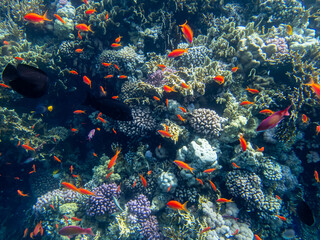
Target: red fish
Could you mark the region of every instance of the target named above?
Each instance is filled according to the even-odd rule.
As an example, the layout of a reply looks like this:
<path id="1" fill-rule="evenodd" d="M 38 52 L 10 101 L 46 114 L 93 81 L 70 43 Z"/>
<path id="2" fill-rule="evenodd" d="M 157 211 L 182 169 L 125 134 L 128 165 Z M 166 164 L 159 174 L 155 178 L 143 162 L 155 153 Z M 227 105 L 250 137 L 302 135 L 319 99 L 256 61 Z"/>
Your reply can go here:
<path id="1" fill-rule="evenodd" d="M 274 113 L 270 116 L 262 121 L 257 128 L 256 131 L 263 131 L 269 129 L 271 129 L 278 125 L 280 121 L 284 119 L 284 116 L 288 116 L 290 115 L 288 111 L 290 109 L 291 105 L 284 110 L 278 111 Z"/>
<path id="2" fill-rule="evenodd" d="M 167 194 L 169 192 L 171 188 L 171 183 L 167 190 Z"/>
<path id="3" fill-rule="evenodd" d="M 179 167 L 185 170 L 189 170 L 192 174 L 194 169 L 195 168 L 190 167 L 187 163 L 177 160 L 175 160 L 174 163 Z"/>
<path id="4" fill-rule="evenodd" d="M 184 37 L 188 43 L 189 42 L 191 44 L 193 40 L 193 32 L 189 25 L 187 24 L 187 20 L 183 25 L 179 25 L 181 28 L 182 33 L 183 31 Z"/>
<path id="5" fill-rule="evenodd" d="M 212 79 L 220 85 L 224 83 L 224 76 L 223 76 L 217 75 L 219 76 L 216 76 Z"/>
<path id="6" fill-rule="evenodd" d="M 111 63 L 102 63 L 103 66 L 107 67 L 113 64 Z"/>
<path id="7" fill-rule="evenodd" d="M 177 116 L 179 119 L 180 120 L 184 122 L 185 122 L 185 119 L 179 114 L 177 114 Z"/>
<path id="8" fill-rule="evenodd" d="M 240 140 L 239 138 L 241 149 L 242 147 L 242 151 L 246 151 L 247 147 L 247 143 L 245 139 L 243 137 L 241 133 L 240 135 Z"/>
<path id="9" fill-rule="evenodd" d="M 214 183 L 210 180 L 208 180 L 211 186 L 216 193 L 217 189 Z"/>
<path id="10" fill-rule="evenodd" d="M 70 167 L 70 171 L 72 175 L 73 173 L 73 171 L 74 169 L 72 164 Z"/>
<path id="11" fill-rule="evenodd" d="M 44 23 L 46 21 L 51 21 L 53 20 L 49 20 L 46 15 L 47 14 L 47 10 L 43 16 L 42 14 L 42 16 L 35 13 L 31 13 L 27 14 L 24 16 L 24 20 L 34 23 Z"/>
<path id="12" fill-rule="evenodd" d="M 165 100 L 166 106 L 168 109 L 168 99 Z"/>
<path id="13" fill-rule="evenodd" d="M 116 130 L 113 128 L 112 131 L 115 133 L 113 134 L 117 134 Z"/>
<path id="14" fill-rule="evenodd" d="M 148 177 L 152 172 L 152 170 L 149 170 L 147 173 Z"/>
<path id="15" fill-rule="evenodd" d="M 116 154 L 112 157 L 108 165 L 108 169 L 107 167 L 108 170 L 114 166 L 116 162 L 118 156 L 121 150 L 116 150 Z"/>
<path id="16" fill-rule="evenodd" d="M 188 49 L 177 49 L 173 50 L 173 51 L 169 53 L 168 58 L 175 58 L 181 56 L 185 53 L 187 53 Z"/>
<path id="17" fill-rule="evenodd" d="M 281 198 L 277 195 L 274 196 L 279 200 L 281 200 Z"/>
<path id="18" fill-rule="evenodd" d="M 163 137 L 170 138 L 174 136 L 167 131 L 162 130 L 158 130 L 158 133 Z"/>
<path id="19" fill-rule="evenodd" d="M 215 201 L 221 203 L 226 203 L 233 202 L 232 199 L 229 199 L 229 200 L 225 198 L 220 198 Z"/>
<path id="20" fill-rule="evenodd" d="M 93 32 L 91 28 L 91 25 L 87 26 L 86 24 L 77 24 L 75 28 L 80 31 L 86 32 L 91 31 L 89 32 Z"/>
<path id="21" fill-rule="evenodd" d="M 88 85 L 90 86 L 91 89 L 91 81 L 87 76 L 83 76 L 83 82 Z"/>
<path id="22" fill-rule="evenodd" d="M 96 12 L 96 10 L 94 9 L 89 9 L 85 11 L 86 16 L 87 15 L 90 15 Z"/>
<path id="23" fill-rule="evenodd" d="M 157 64 L 158 68 L 159 67 L 164 71 L 166 67 L 165 65 L 161 64 Z"/>
<path id="24" fill-rule="evenodd" d="M 77 221 L 82 221 L 82 219 L 75 217 L 71 217 L 72 220 Z"/>
<path id="25" fill-rule="evenodd" d="M 184 89 L 189 89 L 190 87 L 190 86 L 183 82 L 181 83 L 181 87 L 186 88 Z"/>
<path id="26" fill-rule="evenodd" d="M 78 72 L 74 71 L 76 70 L 72 70 L 68 72 L 74 75 L 78 75 Z"/>
<path id="27" fill-rule="evenodd" d="M 76 110 L 72 113 L 77 114 L 85 114 L 85 111 L 83 110 Z"/>
<path id="28" fill-rule="evenodd" d="M 103 123 L 106 123 L 106 120 L 102 119 L 104 118 L 98 117 L 97 119 Z"/>
<path id="29" fill-rule="evenodd" d="M 259 148 L 258 146 L 256 149 L 256 151 L 261 152 L 265 151 L 264 150 L 264 147 Z"/>
<path id="30" fill-rule="evenodd" d="M 120 47 L 123 45 L 120 43 L 113 43 L 112 42 L 111 47 L 116 48 Z"/>
<path id="31" fill-rule="evenodd" d="M 54 206 L 52 204 L 48 205 L 54 210 L 55 210 Z"/>
<path id="32" fill-rule="evenodd" d="M 66 24 L 66 23 L 58 14 L 54 14 L 54 15 L 56 18 L 57 19 L 64 24 Z"/>
<path id="33" fill-rule="evenodd" d="M 256 234 L 254 234 L 255 240 L 263 240 Z"/>
<path id="34" fill-rule="evenodd" d="M 26 237 L 28 232 L 28 228 L 27 227 L 24 231 L 23 239 L 24 238 Z"/>
<path id="35" fill-rule="evenodd" d="M 285 221 L 287 220 L 284 216 L 276 215 L 280 220 Z"/>
<path id="36" fill-rule="evenodd" d="M 155 101 L 160 101 L 160 98 L 159 98 L 155 96 L 153 96 L 153 99 L 157 100 Z"/>
<path id="37" fill-rule="evenodd" d="M 13 58 L 20 61 L 24 61 L 24 58 L 19 57 L 15 57 Z"/>
<path id="38" fill-rule="evenodd" d="M 11 87 L 5 84 L 1 83 L 0 82 L 0 86 L 5 88 L 9 88 Z"/>
<path id="39" fill-rule="evenodd" d="M 244 101 L 240 103 L 240 106 L 249 105 L 254 104 L 254 102 L 248 101 Z"/>
<path id="40" fill-rule="evenodd" d="M 117 97 L 119 96 L 113 96 L 110 98 L 115 99 L 119 98 Z"/>
<path id="41" fill-rule="evenodd" d="M 74 191 L 78 192 L 78 188 L 72 184 L 67 182 L 61 182 L 61 186 L 62 185 L 67 188 L 73 191 Z"/>
<path id="42" fill-rule="evenodd" d="M 261 114 L 265 114 L 270 115 L 274 113 L 272 110 L 268 109 L 264 109 L 259 112 Z"/>
<path id="43" fill-rule="evenodd" d="M 29 197 L 29 195 L 28 194 L 24 194 L 21 190 L 17 190 L 18 194 L 19 195 L 23 197 Z"/>
<path id="44" fill-rule="evenodd" d="M 118 64 L 114 64 L 114 66 L 119 72 L 120 70 L 120 68 L 116 65 Z"/>
<path id="45" fill-rule="evenodd" d="M 147 186 L 147 182 L 145 178 L 144 178 L 142 174 L 140 174 L 141 181 L 144 187 L 146 188 Z"/>
<path id="46" fill-rule="evenodd" d="M 3 42 L 4 45 L 9 45 L 9 42 L 5 40 Z"/>
<path id="47" fill-rule="evenodd" d="M 314 92 L 315 92 L 317 97 L 320 98 L 320 86 L 317 82 L 316 84 L 312 78 L 309 83 L 305 84 L 302 85 L 305 85 L 310 86 Z"/>
<path id="48" fill-rule="evenodd" d="M 21 147 L 28 151 L 28 150 L 35 151 L 35 149 L 28 145 L 24 144 L 22 144 Z"/>
<path id="49" fill-rule="evenodd" d="M 82 53 L 83 51 L 83 49 L 76 49 L 75 52 L 78 53 Z"/>
<path id="50" fill-rule="evenodd" d="M 234 236 L 238 234 L 239 233 L 239 229 L 235 229 L 237 230 L 232 234 Z"/>
<path id="51" fill-rule="evenodd" d="M 236 163 L 232 162 L 232 165 L 236 168 L 240 168 Z"/>
<path id="52" fill-rule="evenodd" d="M 316 128 L 316 135 L 318 135 L 320 131 L 320 126 L 319 124 Z"/>
<path id="53" fill-rule="evenodd" d="M 65 226 L 67 227 L 63 227 L 59 232 L 60 235 L 64 236 L 68 236 L 70 238 L 74 237 L 80 234 L 88 234 L 94 236 L 96 235 L 93 233 L 91 228 L 87 228 L 87 229 L 76 226 Z"/>
<path id="54" fill-rule="evenodd" d="M 200 179 L 196 178 L 197 181 L 202 185 L 203 185 L 203 181 Z"/>
<path id="55" fill-rule="evenodd" d="M 105 78 L 113 78 L 113 74 L 112 76 L 111 74 L 104 77 Z"/>
<path id="56" fill-rule="evenodd" d="M 317 171 L 315 169 L 314 174 L 314 176 L 317 182 L 318 184 L 319 182 L 319 176 Z"/>
<path id="57" fill-rule="evenodd" d="M 115 41 L 117 43 L 119 43 L 122 37 L 123 36 L 118 35 L 120 36 L 116 38 Z"/>
<path id="58" fill-rule="evenodd" d="M 100 90 L 102 95 L 105 96 L 107 95 L 107 93 L 102 86 L 100 86 Z"/>
<path id="59" fill-rule="evenodd" d="M 230 71 L 234 73 L 238 71 L 239 67 L 234 67 L 231 69 L 232 70 Z"/>
<path id="60" fill-rule="evenodd" d="M 188 212 L 187 207 L 187 205 L 188 201 L 183 204 L 180 203 L 180 202 L 172 200 L 173 201 L 169 201 L 167 204 L 168 207 L 173 209 L 176 210 L 183 210 L 187 212 Z"/>
<path id="61" fill-rule="evenodd" d="M 78 191 L 80 194 L 87 195 L 96 195 L 94 193 L 88 190 L 83 188 L 79 188 Z"/>
<path id="62" fill-rule="evenodd" d="M 212 227 L 208 227 L 204 228 L 202 231 L 201 229 L 200 235 L 201 235 L 206 232 L 210 230 L 211 228 Z"/>
<path id="63" fill-rule="evenodd" d="M 42 222 L 41 220 L 35 227 L 33 232 L 35 237 L 36 236 L 37 236 L 40 231 Z"/>
<path id="64" fill-rule="evenodd" d="M 78 32 L 78 36 L 80 39 L 81 41 L 82 39 L 82 38 L 80 30 Z"/>
<path id="65" fill-rule="evenodd" d="M 258 94 L 259 92 L 259 90 L 250 88 L 247 86 L 248 87 L 244 90 L 246 90 L 251 93 L 254 94 Z"/>
<path id="66" fill-rule="evenodd" d="M 135 180 L 133 184 L 133 189 L 136 185 L 137 180 Z"/>
<path id="67" fill-rule="evenodd" d="M 116 191 L 116 193 L 119 193 L 121 185 L 121 183 L 120 183 Z"/>
<path id="68" fill-rule="evenodd" d="M 125 75 L 121 75 L 117 78 L 122 79 L 126 79 L 129 78 Z"/>
<path id="69" fill-rule="evenodd" d="M 105 17 L 105 20 L 108 20 L 109 18 L 109 14 L 107 13 Z"/>
<path id="70" fill-rule="evenodd" d="M 178 108 L 184 113 L 187 113 L 187 110 L 185 108 L 181 107 Z"/>
<path id="71" fill-rule="evenodd" d="M 53 155 L 54 160 L 60 163 L 61 163 L 61 161 L 58 157 L 54 156 Z"/>
<path id="72" fill-rule="evenodd" d="M 178 91 L 174 90 L 174 87 L 171 87 L 167 85 L 164 85 L 163 87 L 164 91 L 168 93 L 172 92 L 176 92 Z"/>
<path id="73" fill-rule="evenodd" d="M 216 170 L 216 168 L 210 168 L 212 169 L 208 169 L 204 170 L 204 173 L 208 173 L 209 174 Z"/>
<path id="74" fill-rule="evenodd" d="M 308 117 L 304 114 L 302 114 L 302 121 L 303 123 L 307 123 L 308 121 Z"/>

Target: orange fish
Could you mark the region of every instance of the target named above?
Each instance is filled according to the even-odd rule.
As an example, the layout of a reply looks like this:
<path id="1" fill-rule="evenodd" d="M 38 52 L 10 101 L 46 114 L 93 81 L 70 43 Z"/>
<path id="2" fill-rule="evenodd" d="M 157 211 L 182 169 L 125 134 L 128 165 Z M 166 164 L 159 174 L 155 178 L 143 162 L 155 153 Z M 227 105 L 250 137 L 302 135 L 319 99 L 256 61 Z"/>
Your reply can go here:
<path id="1" fill-rule="evenodd" d="M 35 151 L 35 149 L 28 145 L 24 144 L 22 144 L 21 147 L 28 151 L 28 150 Z"/>
<path id="2" fill-rule="evenodd" d="M 244 101 L 240 103 L 240 107 L 241 106 L 247 105 L 254 104 L 254 102 L 246 101 Z"/>
<path id="3" fill-rule="evenodd" d="M 159 67 L 164 71 L 166 67 L 165 65 L 161 64 L 157 64 L 158 68 Z"/>
<path id="4" fill-rule="evenodd" d="M 179 114 L 177 114 L 177 116 L 179 119 L 180 120 L 184 122 L 185 122 L 185 119 Z"/>
<path id="5" fill-rule="evenodd" d="M 9 45 L 9 42 L 5 40 L 3 42 L 4 45 Z"/>
<path id="6" fill-rule="evenodd" d="M 242 151 L 246 151 L 247 147 L 247 143 L 243 137 L 241 133 L 240 136 L 240 140 L 239 138 L 241 149 L 242 147 Z"/>
<path id="7" fill-rule="evenodd" d="M 107 67 L 113 64 L 111 63 L 102 63 L 103 66 Z"/>
<path id="8" fill-rule="evenodd" d="M 188 52 L 188 49 L 176 49 L 172 51 L 172 53 L 171 51 L 167 57 L 170 58 L 175 58 L 183 55 L 183 54 Z"/>
<path id="9" fill-rule="evenodd" d="M 121 183 L 120 183 L 116 191 L 116 193 L 119 193 L 121 185 Z"/>
<path id="10" fill-rule="evenodd" d="M 305 84 L 302 85 L 305 85 L 310 86 L 314 92 L 315 92 L 317 97 L 320 98 L 320 86 L 317 82 L 316 84 L 312 78 L 309 83 Z"/>
<path id="11" fill-rule="evenodd" d="M 308 119 L 308 117 L 304 114 L 302 114 L 302 121 L 303 123 L 307 123 Z"/>
<path id="12" fill-rule="evenodd" d="M 32 231 L 30 234 L 30 238 L 33 239 L 34 233 Z"/>
<path id="13" fill-rule="evenodd" d="M 128 77 L 125 75 L 121 75 L 117 78 L 122 79 L 126 79 Z"/>
<path id="14" fill-rule="evenodd" d="M 78 32 L 78 36 L 80 39 L 81 41 L 82 39 L 82 38 L 80 30 Z"/>
<path id="15" fill-rule="evenodd" d="M 102 130 L 100 128 L 96 128 L 97 132 L 98 131 Z"/>
<path id="16" fill-rule="evenodd" d="M 224 83 L 224 76 L 223 76 L 217 75 L 219 76 L 216 76 L 212 79 L 220 85 Z"/>
<path id="17" fill-rule="evenodd" d="M 149 170 L 147 173 L 148 177 L 152 172 L 152 170 Z"/>
<path id="18" fill-rule="evenodd" d="M 209 174 L 216 170 L 216 168 L 210 168 L 212 169 L 208 169 L 204 170 L 204 173 L 208 173 Z"/>
<path id="19" fill-rule="evenodd" d="M 137 180 L 135 180 L 133 184 L 133 189 L 135 187 Z"/>
<path id="20" fill-rule="evenodd" d="M 26 237 L 28 232 L 28 228 L 27 227 L 24 231 L 23 239 L 24 238 Z"/>
<path id="21" fill-rule="evenodd" d="M 183 82 L 181 83 L 181 87 L 186 88 L 184 89 L 189 89 L 190 87 L 190 86 Z"/>
<path id="22" fill-rule="evenodd" d="M 256 234 L 254 234 L 255 240 L 263 240 Z"/>
<path id="23" fill-rule="evenodd" d="M 120 70 L 120 69 L 115 63 L 114 66 L 119 72 Z"/>
<path id="24" fill-rule="evenodd" d="M 250 88 L 247 86 L 248 87 L 244 90 L 246 90 L 251 93 L 254 94 L 258 94 L 259 92 L 259 90 Z"/>
<path id="25" fill-rule="evenodd" d="M 187 113 L 187 110 L 185 108 L 181 107 L 178 108 L 184 113 Z"/>
<path id="26" fill-rule="evenodd" d="M 87 15 L 90 15 L 96 12 L 96 10 L 94 9 L 89 9 L 85 11 L 86 16 Z"/>
<path id="27" fill-rule="evenodd" d="M 197 181 L 202 185 L 203 185 L 203 181 L 200 179 L 196 178 Z"/>
<path id="28" fill-rule="evenodd" d="M 108 170 L 114 166 L 118 157 L 119 154 L 121 150 L 116 150 L 116 154 L 112 157 L 108 165 L 108 169 L 107 167 Z"/>
<path id="29" fill-rule="evenodd" d="M 102 122 L 102 123 L 106 123 L 106 120 L 102 119 L 104 118 L 98 117 L 98 120 Z"/>
<path id="30" fill-rule="evenodd" d="M 316 135 L 318 135 L 320 131 L 320 126 L 319 124 L 316 128 Z"/>
<path id="31" fill-rule="evenodd" d="M 234 73 L 238 71 L 239 67 L 234 67 L 231 69 L 232 70 L 230 71 Z"/>
<path id="32" fill-rule="evenodd" d="M 76 175 L 72 174 L 72 177 L 77 178 L 80 176 L 78 175 Z"/>
<path id="33" fill-rule="evenodd" d="M 239 229 L 235 229 L 237 230 L 232 234 L 234 236 L 238 234 L 239 233 Z"/>
<path id="34" fill-rule="evenodd" d="M 123 46 L 120 44 L 122 43 L 113 43 L 112 42 L 111 47 L 115 48 Z"/>
<path id="35" fill-rule="evenodd" d="M 72 164 L 70 167 L 70 171 L 72 175 L 73 173 L 73 171 L 74 169 Z"/>
<path id="36" fill-rule="evenodd" d="M 107 13 L 105 17 L 105 20 L 108 20 L 109 18 L 109 14 Z"/>
<path id="37" fill-rule="evenodd" d="M 221 203 L 226 203 L 233 202 L 232 199 L 229 200 L 225 198 L 220 198 L 215 201 Z"/>
<path id="38" fill-rule="evenodd" d="M 319 182 L 319 176 L 317 171 L 315 169 L 314 174 L 314 176 L 317 182 L 318 184 Z"/>
<path id="39" fill-rule="evenodd" d="M 54 15 L 56 18 L 57 19 L 64 24 L 66 24 L 66 23 L 58 14 L 54 14 Z"/>
<path id="40" fill-rule="evenodd" d="M 83 49 L 76 49 L 75 52 L 78 53 L 82 53 L 83 51 Z"/>
<path id="41" fill-rule="evenodd" d="M 211 228 L 212 227 L 208 227 L 204 228 L 202 231 L 201 229 L 200 235 L 201 235 L 206 232 L 210 230 Z"/>
<path id="42" fill-rule="evenodd" d="M 55 224 L 55 226 L 58 232 L 59 228 L 58 224 Z"/>
<path id="43" fill-rule="evenodd" d="M 72 70 L 68 72 L 74 75 L 78 75 L 78 72 L 74 71 L 76 70 Z"/>
<path id="44" fill-rule="evenodd" d="M 170 138 L 174 136 L 167 131 L 162 130 L 158 130 L 158 133 L 163 137 Z"/>
<path id="45" fill-rule="evenodd" d="M 217 189 L 214 183 L 210 180 L 208 180 L 211 186 L 216 193 Z"/>
<path id="46" fill-rule="evenodd" d="M 87 195 L 96 195 L 94 193 L 88 190 L 83 188 L 79 188 L 78 191 L 80 194 Z"/>
<path id="47" fill-rule="evenodd" d="M 40 231 L 42 226 L 41 227 L 42 221 L 40 221 L 35 227 L 33 232 L 35 237 L 36 236 L 37 236 Z"/>
<path id="48" fill-rule="evenodd" d="M 187 207 L 187 205 L 188 201 L 183 204 L 180 203 L 180 202 L 172 200 L 173 201 L 169 201 L 167 204 L 168 207 L 173 209 L 176 210 L 183 210 L 187 212 L 188 212 Z"/>
<path id="49" fill-rule="evenodd" d="M 35 173 L 36 172 L 35 168 L 35 164 L 34 163 L 32 167 L 34 169 L 28 173 L 30 174 Z"/>
<path id="50" fill-rule="evenodd" d="M 110 98 L 115 99 L 119 98 L 117 97 L 119 96 L 113 96 Z"/>
<path id="51" fill-rule="evenodd" d="M 17 147 L 20 146 L 20 141 L 19 139 L 17 146 L 16 144 Z"/>
<path id="52" fill-rule="evenodd" d="M 67 182 L 61 182 L 61 186 L 62 185 L 67 188 L 74 191 L 78 192 L 78 188 L 72 184 Z"/>
<path id="53" fill-rule="evenodd" d="M 285 221 L 287 220 L 284 216 L 276 215 L 280 220 Z"/>
<path id="54" fill-rule="evenodd" d="M 232 165 L 236 168 L 240 168 L 236 163 L 232 162 Z"/>
<path id="55" fill-rule="evenodd" d="M 72 128 L 71 127 L 71 132 L 76 133 L 78 132 L 78 129 Z"/>
<path id="56" fill-rule="evenodd" d="M 269 109 L 265 109 L 263 110 L 262 110 L 258 113 L 263 114 L 265 114 L 270 115 L 274 113 L 275 112 Z"/>
<path id="57" fill-rule="evenodd" d="M 174 87 L 171 87 L 167 85 L 164 85 L 163 87 L 164 91 L 166 91 L 168 93 L 172 92 L 176 92 L 178 91 L 174 90 Z"/>
<path id="58" fill-rule="evenodd" d="M 23 197 L 28 197 L 29 195 L 28 194 L 24 194 L 21 190 L 17 190 L 18 194 L 19 195 Z"/>
<path id="59" fill-rule="evenodd" d="M 86 114 L 84 110 L 76 110 L 72 113 L 77 114 Z"/>
<path id="60" fill-rule="evenodd" d="M 277 195 L 274 196 L 279 200 L 281 200 L 281 198 Z"/>
<path id="61" fill-rule="evenodd" d="M 112 131 L 116 134 L 118 133 L 116 131 L 113 127 Z"/>
<path id="62" fill-rule="evenodd" d="M 171 183 L 167 190 L 167 194 L 169 192 L 171 188 Z"/>
<path id="63" fill-rule="evenodd" d="M 87 26 L 86 24 L 77 24 L 75 28 L 80 31 L 86 32 L 91 31 L 89 32 L 93 32 L 91 28 L 91 25 Z"/>
<path id="64" fill-rule="evenodd" d="M 147 186 L 147 182 L 145 178 L 144 178 L 142 174 L 140 174 L 141 181 L 144 187 L 146 188 Z"/>
<path id="65" fill-rule="evenodd" d="M 119 43 L 122 37 L 122 36 L 119 35 L 119 37 L 114 40 L 116 41 L 114 42 Z"/>
<path id="66" fill-rule="evenodd" d="M 165 100 L 166 106 L 168 109 L 168 99 Z"/>
<path id="67" fill-rule="evenodd" d="M 101 94 L 104 96 L 108 95 L 107 94 L 103 87 L 101 86 L 100 85 Z"/>
<path id="68" fill-rule="evenodd" d="M 102 112 L 99 112 L 97 116 L 97 118 L 102 116 Z"/>
<path id="69" fill-rule="evenodd" d="M 48 205 L 54 210 L 55 210 L 54 206 L 52 204 Z"/>
<path id="70" fill-rule="evenodd" d="M 5 88 L 9 88 L 11 87 L 5 84 L 1 83 L 0 82 L 0 86 Z"/>
<path id="71" fill-rule="evenodd" d="M 261 152 L 265 151 L 264 150 L 264 147 L 259 148 L 258 146 L 256 150 L 256 151 Z"/>
<path id="72" fill-rule="evenodd" d="M 97 157 L 97 155 L 94 151 L 93 153 L 93 156 L 96 157 Z"/>
<path id="73" fill-rule="evenodd" d="M 71 217 L 72 220 L 77 221 L 82 221 L 82 219 L 75 217 Z"/>
<path id="74" fill-rule="evenodd" d="M 13 58 L 20 61 L 24 61 L 24 58 L 19 57 L 15 57 Z"/>
<path id="75" fill-rule="evenodd" d="M 189 44 L 191 44 L 193 40 L 193 32 L 189 25 L 187 24 L 187 20 L 183 25 L 179 25 L 180 28 L 181 26 L 181 31 L 183 32 L 184 36 L 184 37 Z"/>
<path id="76" fill-rule="evenodd" d="M 177 160 L 175 160 L 174 163 L 179 167 L 185 170 L 189 170 L 192 174 L 194 169 L 195 168 L 190 167 L 187 163 Z"/>
<path id="77" fill-rule="evenodd" d="M 91 89 L 91 81 L 87 76 L 83 76 L 83 82 L 88 85 L 90 86 Z"/>
<path id="78" fill-rule="evenodd" d="M 159 100 L 161 99 L 155 96 L 152 97 L 157 101 L 161 101 Z"/>
<path id="79" fill-rule="evenodd" d="M 103 78 L 113 78 L 113 75 L 108 75 Z"/>
<path id="80" fill-rule="evenodd" d="M 34 23 L 44 23 L 46 21 L 51 21 L 53 20 L 49 20 L 46 15 L 47 14 L 47 10 L 43 16 L 42 14 L 42 16 L 35 13 L 29 13 L 24 16 L 24 20 Z"/>
<path id="81" fill-rule="evenodd" d="M 58 157 L 54 156 L 53 155 L 54 160 L 55 160 L 60 163 L 61 163 L 61 161 Z"/>
<path id="82" fill-rule="evenodd" d="M 67 216 L 63 215 L 64 219 L 65 219 L 66 225 L 69 225 L 68 218 Z"/>

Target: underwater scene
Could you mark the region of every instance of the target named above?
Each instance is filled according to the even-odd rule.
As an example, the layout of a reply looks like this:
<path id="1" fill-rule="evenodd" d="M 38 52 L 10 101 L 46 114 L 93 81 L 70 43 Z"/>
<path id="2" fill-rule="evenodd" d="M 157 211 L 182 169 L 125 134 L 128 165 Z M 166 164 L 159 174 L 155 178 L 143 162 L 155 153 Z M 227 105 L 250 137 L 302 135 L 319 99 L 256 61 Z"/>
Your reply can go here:
<path id="1" fill-rule="evenodd" d="M 280 240 L 320 240 L 320 97 L 320 0 L 72 0 L 1 0 L 0 5 L 0 224 L 0 239 L 70 240 L 107 240 L 111 239 L 146 240 Z"/>

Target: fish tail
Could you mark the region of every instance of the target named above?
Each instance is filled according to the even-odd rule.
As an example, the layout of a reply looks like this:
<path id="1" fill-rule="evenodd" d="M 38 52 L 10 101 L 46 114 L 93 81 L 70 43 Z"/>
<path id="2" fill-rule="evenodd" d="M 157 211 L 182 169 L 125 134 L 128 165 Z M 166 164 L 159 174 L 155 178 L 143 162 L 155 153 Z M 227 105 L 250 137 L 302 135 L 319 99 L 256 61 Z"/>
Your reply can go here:
<path id="1" fill-rule="evenodd" d="M 306 85 L 310 86 L 314 84 L 314 81 L 312 77 L 309 82 L 305 84 L 302 85 Z"/>
<path id="2" fill-rule="evenodd" d="M 91 26 L 90 24 L 88 27 L 88 30 L 92 32 L 93 33 L 95 32 L 93 31 L 92 31 Z"/>
<path id="3" fill-rule="evenodd" d="M 183 24 L 178 26 L 180 27 L 184 27 L 187 23 L 187 19 L 186 22 Z"/>
<path id="4" fill-rule="evenodd" d="M 49 19 L 47 17 L 47 11 L 46 11 L 43 16 L 43 20 L 48 21 L 53 21 Z"/>
<path id="5" fill-rule="evenodd" d="M 189 212 L 188 208 L 187 210 L 187 205 L 188 201 L 187 201 L 182 205 L 182 209 L 187 212 Z"/>
<path id="6" fill-rule="evenodd" d="M 91 228 L 87 228 L 86 230 L 85 228 L 86 233 L 90 235 L 95 236 L 95 235 L 92 230 Z"/>

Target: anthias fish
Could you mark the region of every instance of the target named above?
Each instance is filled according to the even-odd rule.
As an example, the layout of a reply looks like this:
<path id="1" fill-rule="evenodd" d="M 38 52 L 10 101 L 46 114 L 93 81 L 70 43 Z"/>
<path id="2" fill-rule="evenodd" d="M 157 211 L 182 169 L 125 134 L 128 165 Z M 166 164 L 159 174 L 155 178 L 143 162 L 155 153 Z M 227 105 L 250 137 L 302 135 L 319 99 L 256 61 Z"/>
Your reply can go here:
<path id="1" fill-rule="evenodd" d="M 93 233 L 91 228 L 83 228 L 76 226 L 65 226 L 67 227 L 63 227 L 59 232 L 60 235 L 64 236 L 68 236 L 70 238 L 76 236 L 80 234 L 88 234 L 94 236 L 96 235 Z"/>
<path id="2" fill-rule="evenodd" d="M 37 98 L 41 97 L 47 93 L 49 81 L 47 74 L 43 71 L 37 68 L 24 64 L 18 64 L 16 67 L 9 63 L 5 68 L 2 74 L 2 78 L 4 82 L 8 85 L 15 91 L 25 97 L 30 98 Z"/>
<path id="3" fill-rule="evenodd" d="M 172 200 L 173 201 L 169 201 L 167 204 L 168 207 L 173 209 L 176 210 L 181 210 L 188 211 L 187 209 L 187 205 L 188 201 L 183 204 L 180 203 L 180 202 Z"/>

